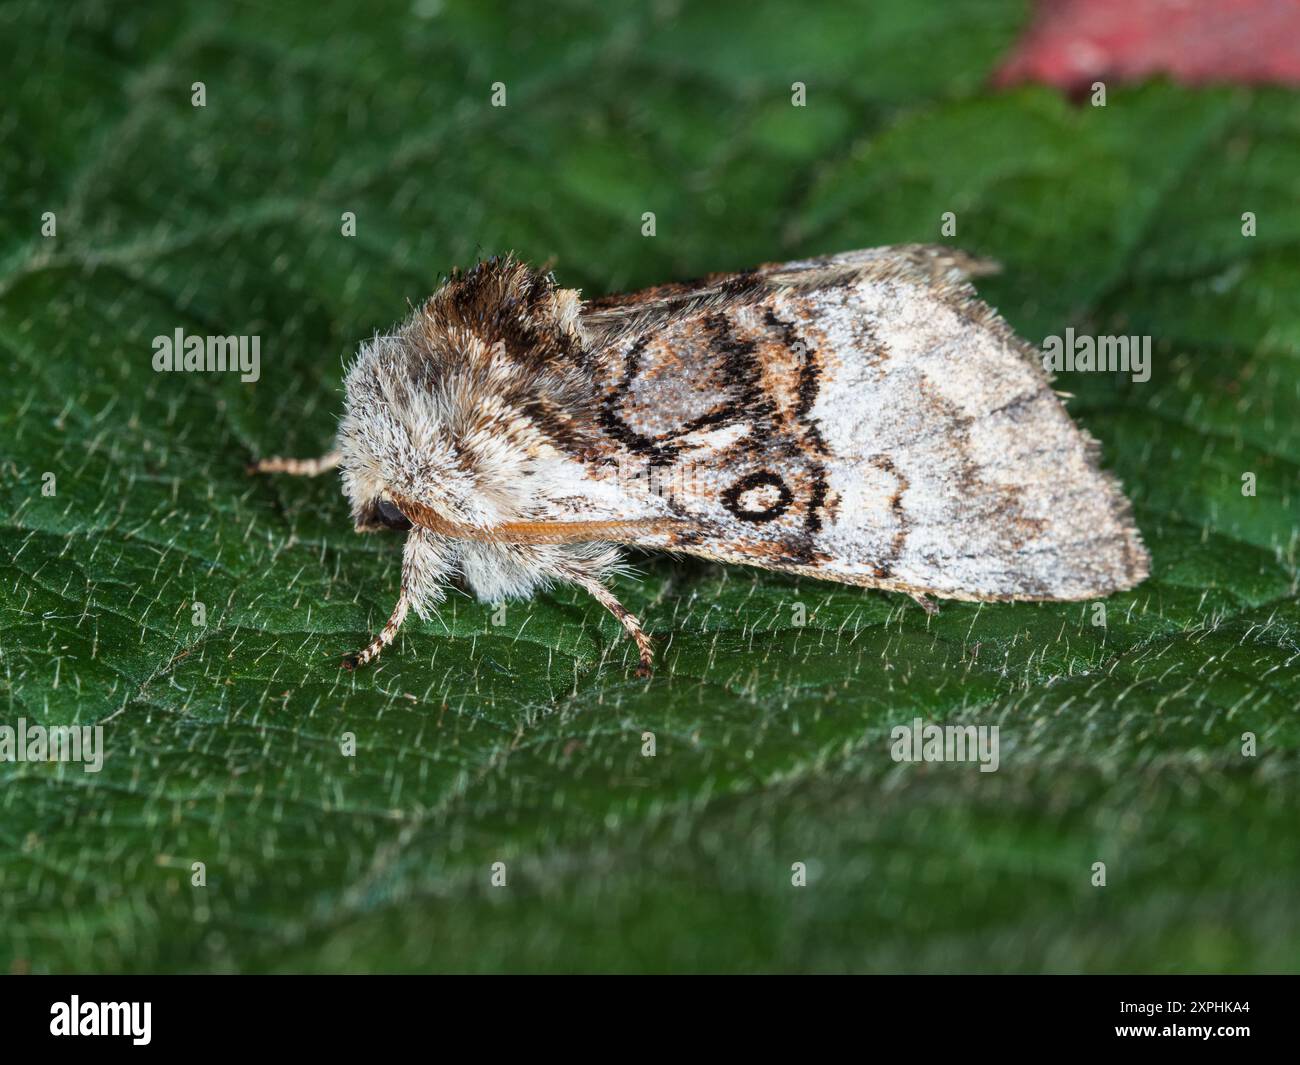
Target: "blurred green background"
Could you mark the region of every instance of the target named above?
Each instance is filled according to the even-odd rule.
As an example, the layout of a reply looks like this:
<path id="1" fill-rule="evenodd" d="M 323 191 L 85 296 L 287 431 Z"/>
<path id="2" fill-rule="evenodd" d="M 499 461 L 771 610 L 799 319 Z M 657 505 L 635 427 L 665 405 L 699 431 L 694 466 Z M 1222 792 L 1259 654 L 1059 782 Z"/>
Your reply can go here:
<path id="1" fill-rule="evenodd" d="M 1300 622 L 1296 575 L 1300 401 L 1300 100 L 1286 91 L 1112 86 L 1103 109 L 1039 88 L 990 93 L 987 77 L 1027 22 L 1024 2 L 479 4 L 418 0 L 413 5 L 0 3 L 5 96 L 0 129 L 0 723 L 105 724 L 105 768 L 0 762 L 0 967 L 13 971 L 644 970 L 1204 971 L 1300 969 L 1298 793 Z M 377 669 L 350 676 L 336 665 L 386 617 L 398 584 L 399 541 L 354 535 L 336 481 L 250 480 L 242 467 L 252 456 L 325 450 L 339 409 L 341 367 L 360 341 L 399 318 L 452 266 L 511 249 L 592 295 L 777 260 L 896 242 L 940 240 L 1006 264 L 981 290 L 1031 342 L 1065 331 L 1152 335 L 1152 380 L 1068 373 L 1058 383 L 1128 490 L 1155 564 L 1151 581 L 1107 602 L 1107 627 L 1093 626 L 1090 605 L 948 605 L 932 620 L 903 597 L 651 556 L 617 590 L 657 637 L 662 668 L 642 683 L 616 622 L 577 590 L 542 596 L 493 625 L 490 608 L 453 594 L 439 622 L 411 623 Z M 1001 726 L 1001 769 L 893 763 L 888 731 L 913 719 Z M 262 336 L 262 379 L 153 373 L 151 340 L 175 331 Z M 943 212 L 956 212 L 957 235 L 940 238 Z M 792 863 L 807 863 L 808 886 L 792 887 Z"/>

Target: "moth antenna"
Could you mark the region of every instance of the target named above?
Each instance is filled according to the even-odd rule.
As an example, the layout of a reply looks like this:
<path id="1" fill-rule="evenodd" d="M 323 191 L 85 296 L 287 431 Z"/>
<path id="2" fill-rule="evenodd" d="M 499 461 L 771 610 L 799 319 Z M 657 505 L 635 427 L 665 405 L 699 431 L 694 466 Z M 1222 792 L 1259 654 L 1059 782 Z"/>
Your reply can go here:
<path id="1" fill-rule="evenodd" d="M 392 642 L 406 617 L 410 607 L 410 601 L 405 584 L 403 584 L 397 601 L 390 617 L 384 626 L 368 645 L 359 651 L 345 656 L 341 664 L 345 670 L 354 671 L 366 665 L 378 657 L 387 646 Z"/>
<path id="2" fill-rule="evenodd" d="M 585 589 L 618 620 L 636 644 L 639 652 L 639 665 L 635 675 L 642 678 L 651 677 L 653 662 L 653 645 L 638 619 L 622 605 L 612 591 L 598 580 L 578 571 L 565 569 L 564 576 Z"/>
<path id="3" fill-rule="evenodd" d="M 341 455 L 338 450 L 333 450 L 315 458 L 269 457 L 248 464 L 246 468 L 249 474 L 276 473 L 283 473 L 296 476 L 316 476 L 334 469 L 340 465 Z"/>

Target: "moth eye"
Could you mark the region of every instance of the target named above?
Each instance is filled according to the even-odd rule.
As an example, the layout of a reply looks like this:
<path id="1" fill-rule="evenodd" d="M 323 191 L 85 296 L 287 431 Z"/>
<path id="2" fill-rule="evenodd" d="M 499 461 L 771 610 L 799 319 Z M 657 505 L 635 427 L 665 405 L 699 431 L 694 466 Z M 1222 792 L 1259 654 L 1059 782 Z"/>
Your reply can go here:
<path id="1" fill-rule="evenodd" d="M 409 530 L 412 526 L 410 520 L 402 513 L 398 507 L 389 500 L 380 498 L 376 505 L 376 512 L 379 522 L 388 528 L 398 530 Z"/>

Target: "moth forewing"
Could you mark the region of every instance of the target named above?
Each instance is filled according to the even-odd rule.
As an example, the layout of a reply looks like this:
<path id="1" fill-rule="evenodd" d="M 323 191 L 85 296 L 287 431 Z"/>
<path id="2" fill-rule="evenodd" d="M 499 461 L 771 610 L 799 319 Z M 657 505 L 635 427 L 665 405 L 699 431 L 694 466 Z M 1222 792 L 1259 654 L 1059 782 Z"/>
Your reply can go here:
<path id="1" fill-rule="evenodd" d="M 617 544 L 669 550 L 913 595 L 975 600 L 1089 598 L 1132 586 L 1147 575 L 1148 558 L 1116 482 L 1098 469 L 1095 444 L 1070 419 L 1033 353 L 973 291 L 963 275 L 990 272 L 993 265 L 944 248 L 905 245 L 804 260 L 588 302 L 513 259 L 490 259 L 451 279 L 395 331 L 365 345 L 348 372 L 337 459 L 358 529 L 409 526 L 398 601 L 381 634 L 344 664 L 359 666 L 379 656 L 412 609 L 423 616 L 456 572 L 482 599 L 529 596 L 559 580 L 583 587 L 617 618 L 637 644 L 641 672 L 650 668 L 650 639 L 604 583 L 621 562 Z M 264 472 L 318 473 L 332 460 L 264 460 Z"/>
<path id="2" fill-rule="evenodd" d="M 606 451 L 628 466 L 657 467 L 676 514 L 693 522 L 693 533 L 676 546 L 684 552 L 859 585 L 960 599 L 1078 599 L 1130 587 L 1147 575 L 1147 557 L 1118 486 L 1097 467 L 1093 441 L 1071 422 L 1034 354 L 958 275 L 962 257 L 941 249 L 882 249 L 770 267 L 639 301 L 635 296 L 597 311 L 603 348 L 601 409 Z M 685 396 L 679 404 L 661 402 L 662 396 Z"/>

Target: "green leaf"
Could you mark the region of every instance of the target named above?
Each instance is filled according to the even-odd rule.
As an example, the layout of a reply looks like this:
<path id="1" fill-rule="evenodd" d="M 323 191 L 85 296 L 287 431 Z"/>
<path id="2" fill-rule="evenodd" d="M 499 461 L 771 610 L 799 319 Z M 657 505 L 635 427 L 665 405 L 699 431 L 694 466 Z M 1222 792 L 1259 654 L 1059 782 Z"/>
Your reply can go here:
<path id="1" fill-rule="evenodd" d="M 0 964 L 14 970 L 1294 970 L 1298 959 L 1300 620 L 1296 572 L 1300 414 L 1300 111 L 1294 93 L 1112 86 L 1107 107 L 1077 106 L 1039 88 L 994 95 L 983 86 L 1026 16 L 1023 3 L 744 5 L 479 5 L 418 0 L 412 5 L 117 8 L 13 2 L 0 9 L 0 51 L 9 75 L 0 156 L 0 389 L 0 725 L 103 725 L 104 767 L 0 762 Z M 337 662 L 384 621 L 397 589 L 399 541 L 353 535 L 336 480 L 248 479 L 243 463 L 259 454 L 317 454 L 331 439 L 344 359 L 460 263 L 511 249 L 593 294 L 864 245 L 938 240 L 942 212 L 957 213 L 956 245 L 1006 264 L 981 290 L 1030 340 L 1074 330 L 1153 337 L 1152 378 L 1065 373 L 1058 384 L 1128 490 L 1155 564 L 1150 581 L 1107 602 L 1104 628 L 1090 605 L 946 605 L 934 619 L 901 597 L 649 555 L 617 591 L 657 637 L 662 668 L 642 683 L 617 623 L 579 591 L 557 591 L 505 614 L 454 594 L 435 623 L 412 622 L 375 670 L 346 675 Z M 153 372 L 151 338 L 176 331 L 261 336 L 261 378 Z M 915 719 L 1001 728 L 1000 768 L 894 762 L 890 730 Z M 641 237 L 642 212 L 657 213 L 657 237 Z"/>

